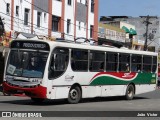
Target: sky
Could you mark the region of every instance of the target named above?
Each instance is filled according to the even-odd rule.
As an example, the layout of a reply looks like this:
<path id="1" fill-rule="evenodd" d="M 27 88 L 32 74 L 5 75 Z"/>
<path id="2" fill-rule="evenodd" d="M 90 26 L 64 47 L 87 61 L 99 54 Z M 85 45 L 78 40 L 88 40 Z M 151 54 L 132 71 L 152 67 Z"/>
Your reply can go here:
<path id="1" fill-rule="evenodd" d="M 150 15 L 151 16 L 160 16 L 160 0 L 99 0 L 99 17 L 102 16 L 130 16 L 134 17 Z"/>

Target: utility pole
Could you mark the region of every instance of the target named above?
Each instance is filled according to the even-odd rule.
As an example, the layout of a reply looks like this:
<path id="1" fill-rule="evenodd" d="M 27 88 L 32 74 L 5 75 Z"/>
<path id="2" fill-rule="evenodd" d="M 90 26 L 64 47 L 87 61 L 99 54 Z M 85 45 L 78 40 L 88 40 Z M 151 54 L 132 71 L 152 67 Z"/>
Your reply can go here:
<path id="1" fill-rule="evenodd" d="M 148 28 L 150 24 L 151 24 L 153 23 L 149 22 L 150 18 L 158 18 L 155 16 L 151 16 L 147 15 L 149 16 L 141 16 L 141 18 L 145 18 L 147 19 L 143 22 L 146 26 L 145 40 L 144 47 L 144 51 L 146 51 L 148 46 L 147 44 L 148 40 Z"/>
<path id="2" fill-rule="evenodd" d="M 142 22 L 146 24 L 146 30 L 145 37 L 144 50 L 145 52 L 147 50 L 147 46 L 148 38 L 148 28 L 149 24 L 153 24 L 150 22 L 149 21 L 150 17 L 149 14 L 146 18 L 146 21 Z"/>

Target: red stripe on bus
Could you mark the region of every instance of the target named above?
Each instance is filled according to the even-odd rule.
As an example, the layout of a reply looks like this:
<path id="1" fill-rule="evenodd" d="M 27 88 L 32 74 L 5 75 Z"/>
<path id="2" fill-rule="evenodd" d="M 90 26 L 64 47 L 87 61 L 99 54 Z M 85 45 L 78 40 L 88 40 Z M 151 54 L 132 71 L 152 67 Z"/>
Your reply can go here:
<path id="1" fill-rule="evenodd" d="M 133 72 L 135 73 L 133 73 L 119 72 L 120 73 L 114 72 L 99 72 L 101 73 L 97 73 L 91 80 L 91 81 L 98 76 L 103 75 L 109 75 L 114 76 L 119 78 L 128 80 L 134 78 L 135 77 L 137 73 Z"/>

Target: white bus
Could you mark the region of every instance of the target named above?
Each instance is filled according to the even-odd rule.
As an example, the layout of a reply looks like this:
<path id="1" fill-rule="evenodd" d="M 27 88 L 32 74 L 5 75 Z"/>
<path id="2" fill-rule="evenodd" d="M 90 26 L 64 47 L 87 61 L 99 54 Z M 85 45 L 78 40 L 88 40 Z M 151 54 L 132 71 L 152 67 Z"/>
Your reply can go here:
<path id="1" fill-rule="evenodd" d="M 90 45 L 71 43 L 45 40 L 13 40 L 10 45 L 10 49 L 9 53 L 5 67 L 3 87 L 4 93 L 14 95 L 25 95 L 31 97 L 32 101 L 40 102 L 46 99 L 67 99 L 69 103 L 77 103 L 83 98 L 103 97 L 110 96 L 125 96 L 126 99 L 129 100 L 133 99 L 134 95 L 152 91 L 156 89 L 157 83 L 157 53 L 142 51 L 137 51 L 133 50 L 107 47 Z"/>

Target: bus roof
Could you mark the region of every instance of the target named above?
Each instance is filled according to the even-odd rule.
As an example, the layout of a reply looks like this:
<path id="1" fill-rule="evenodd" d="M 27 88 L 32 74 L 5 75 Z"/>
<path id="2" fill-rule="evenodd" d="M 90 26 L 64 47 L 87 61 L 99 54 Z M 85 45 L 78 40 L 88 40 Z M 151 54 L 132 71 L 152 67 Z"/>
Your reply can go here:
<path id="1" fill-rule="evenodd" d="M 112 47 L 100 45 L 94 45 L 79 43 L 75 43 L 74 41 L 72 42 L 65 42 L 65 39 L 64 42 L 60 41 L 52 41 L 48 40 L 32 39 L 16 39 L 12 41 L 29 41 L 27 42 L 31 41 L 44 42 L 45 42 L 49 44 L 50 48 L 51 51 L 54 47 L 58 46 L 56 47 L 64 47 L 75 48 L 82 49 L 86 50 L 84 49 L 90 50 L 105 51 L 113 52 L 124 53 L 138 54 L 143 55 L 152 55 L 157 56 L 158 54 L 158 53 L 146 51 L 141 51 L 128 49 L 126 48 L 122 48 Z M 11 43 L 12 45 L 12 42 Z"/>

